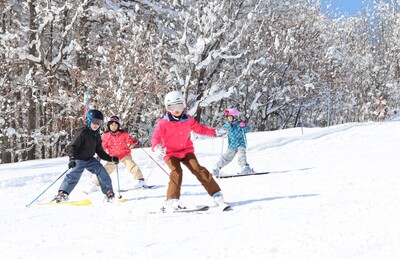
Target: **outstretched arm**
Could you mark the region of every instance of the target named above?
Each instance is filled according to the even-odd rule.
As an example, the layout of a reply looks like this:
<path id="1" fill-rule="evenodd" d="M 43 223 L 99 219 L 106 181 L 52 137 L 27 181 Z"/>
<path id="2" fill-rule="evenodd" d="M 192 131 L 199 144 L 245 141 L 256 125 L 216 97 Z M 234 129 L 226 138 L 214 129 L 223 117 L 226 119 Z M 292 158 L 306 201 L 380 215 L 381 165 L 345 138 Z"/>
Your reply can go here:
<path id="1" fill-rule="evenodd" d="M 216 137 L 216 129 L 211 127 L 209 127 L 202 125 L 195 120 L 196 119 L 191 118 L 191 129 L 196 133 L 201 135 L 212 136 Z"/>

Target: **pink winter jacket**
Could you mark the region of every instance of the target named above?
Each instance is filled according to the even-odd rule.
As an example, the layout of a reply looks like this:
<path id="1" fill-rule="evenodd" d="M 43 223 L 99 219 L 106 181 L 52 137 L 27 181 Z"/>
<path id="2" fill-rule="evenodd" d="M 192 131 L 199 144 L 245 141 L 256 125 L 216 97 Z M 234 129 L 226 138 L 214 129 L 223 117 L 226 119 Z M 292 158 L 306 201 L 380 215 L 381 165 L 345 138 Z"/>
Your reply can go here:
<path id="1" fill-rule="evenodd" d="M 152 146 L 152 151 L 157 145 L 161 144 L 166 151 L 166 155 L 164 158 L 165 162 L 171 156 L 179 158 L 183 158 L 190 153 L 194 153 L 193 143 L 190 139 L 190 135 L 191 131 L 201 135 L 215 136 L 215 129 L 210 127 L 203 126 L 190 116 L 185 114 L 181 117 L 184 117 L 178 121 L 171 120 L 171 116 L 167 113 L 163 118 L 159 120 L 151 140 Z"/>
<path id="2" fill-rule="evenodd" d="M 115 156 L 119 158 L 120 159 L 124 158 L 126 156 L 131 154 L 131 147 L 137 145 L 137 140 L 129 135 L 127 132 L 123 131 L 118 131 L 114 134 L 108 132 L 102 135 L 102 142 L 104 150 L 107 151 L 110 156 Z"/>

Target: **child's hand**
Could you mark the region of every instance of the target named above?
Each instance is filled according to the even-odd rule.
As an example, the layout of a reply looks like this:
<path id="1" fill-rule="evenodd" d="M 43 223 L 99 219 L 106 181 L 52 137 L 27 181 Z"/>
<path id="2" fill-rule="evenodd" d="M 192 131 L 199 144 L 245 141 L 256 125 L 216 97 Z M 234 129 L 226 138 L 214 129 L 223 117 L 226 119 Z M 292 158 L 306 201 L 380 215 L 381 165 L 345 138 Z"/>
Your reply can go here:
<path id="1" fill-rule="evenodd" d="M 69 161 L 68 168 L 70 169 L 75 167 L 76 166 L 76 162 L 75 159 L 70 159 Z"/>
<path id="2" fill-rule="evenodd" d="M 244 122 L 240 122 L 239 126 L 243 128 L 247 126 L 246 125 Z"/>
<path id="3" fill-rule="evenodd" d="M 218 137 L 225 137 L 228 133 L 228 131 L 226 129 L 222 128 L 216 128 L 215 131 L 215 135 Z"/>
<path id="4" fill-rule="evenodd" d="M 161 145 L 157 145 L 153 150 L 155 153 L 157 159 L 159 160 L 163 160 L 163 159 L 166 154 L 166 152 L 164 148 L 163 149 Z"/>
<path id="5" fill-rule="evenodd" d="M 109 161 L 115 163 L 113 164 L 118 164 L 119 162 L 119 158 L 117 157 L 111 157 L 111 161 Z"/>

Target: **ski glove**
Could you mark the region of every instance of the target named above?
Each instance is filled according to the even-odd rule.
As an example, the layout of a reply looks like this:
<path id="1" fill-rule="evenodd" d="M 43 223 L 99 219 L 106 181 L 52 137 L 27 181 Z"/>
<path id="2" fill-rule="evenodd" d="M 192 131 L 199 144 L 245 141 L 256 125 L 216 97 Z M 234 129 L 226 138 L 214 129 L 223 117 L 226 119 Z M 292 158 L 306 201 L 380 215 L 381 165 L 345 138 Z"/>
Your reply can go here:
<path id="1" fill-rule="evenodd" d="M 143 147 L 142 146 L 142 144 L 139 140 L 135 140 L 137 141 L 133 144 L 130 144 L 128 145 L 130 149 L 139 148 Z"/>
<path id="2" fill-rule="evenodd" d="M 114 162 L 114 164 L 118 164 L 119 162 L 119 158 L 117 157 L 111 157 L 111 162 Z"/>
<path id="3" fill-rule="evenodd" d="M 70 169 L 75 167 L 76 166 L 76 162 L 75 159 L 70 159 L 68 164 L 68 168 Z"/>
<path id="4" fill-rule="evenodd" d="M 239 126 L 243 128 L 247 126 L 246 125 L 244 122 L 241 122 L 240 121 Z"/>
<path id="5" fill-rule="evenodd" d="M 161 145 L 157 145 L 154 149 L 155 154 L 157 159 L 159 160 L 163 160 L 164 156 L 165 158 L 166 153 L 165 149 L 164 148 L 163 149 Z"/>
<path id="6" fill-rule="evenodd" d="M 215 131 L 215 135 L 218 137 L 225 137 L 228 133 L 228 131 L 226 129 L 222 128 L 216 128 Z"/>

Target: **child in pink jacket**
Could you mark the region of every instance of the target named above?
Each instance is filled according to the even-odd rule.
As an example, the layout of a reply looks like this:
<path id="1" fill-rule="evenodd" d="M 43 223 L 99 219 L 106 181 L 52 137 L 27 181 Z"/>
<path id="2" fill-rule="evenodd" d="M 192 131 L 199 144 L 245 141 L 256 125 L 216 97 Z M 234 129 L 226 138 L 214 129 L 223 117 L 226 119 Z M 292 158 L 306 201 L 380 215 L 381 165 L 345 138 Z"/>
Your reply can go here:
<path id="1" fill-rule="evenodd" d="M 171 171 L 170 174 L 170 179 L 167 191 L 167 208 L 176 210 L 186 208 L 180 201 L 181 187 L 183 177 L 181 163 L 185 165 L 196 177 L 208 193 L 218 205 L 224 204 L 224 200 L 219 186 L 207 169 L 199 164 L 194 152 L 193 144 L 190 138 L 191 131 L 201 135 L 216 136 L 219 130 L 201 125 L 189 115 L 184 112 L 186 106 L 182 95 L 179 91 L 174 91 L 166 94 L 164 103 L 167 111 L 163 118 L 159 120 L 152 137 L 152 150 L 162 155 L 165 162 Z"/>
<path id="2" fill-rule="evenodd" d="M 144 187 L 145 183 L 143 175 L 140 169 L 137 164 L 133 160 L 131 154 L 131 149 L 135 147 L 135 146 L 139 146 L 139 142 L 135 138 L 131 136 L 125 131 L 121 129 L 122 122 L 118 116 L 111 116 L 107 124 L 107 131 L 102 136 L 102 142 L 104 150 L 110 155 L 113 156 L 118 157 L 120 162 L 124 164 L 129 172 L 133 177 L 135 182 L 133 188 L 139 188 Z M 104 166 L 108 174 L 111 174 L 115 170 L 117 165 L 107 162 Z M 94 177 L 93 182 L 98 186 L 98 179 Z"/>

